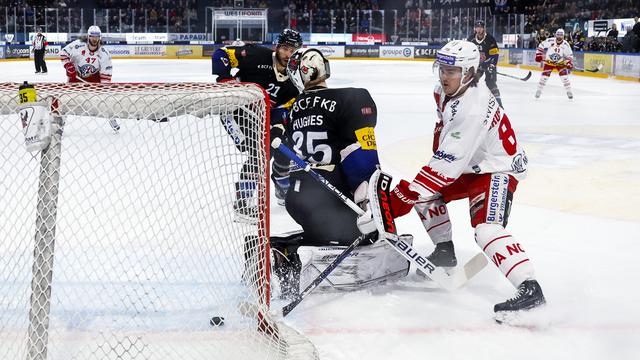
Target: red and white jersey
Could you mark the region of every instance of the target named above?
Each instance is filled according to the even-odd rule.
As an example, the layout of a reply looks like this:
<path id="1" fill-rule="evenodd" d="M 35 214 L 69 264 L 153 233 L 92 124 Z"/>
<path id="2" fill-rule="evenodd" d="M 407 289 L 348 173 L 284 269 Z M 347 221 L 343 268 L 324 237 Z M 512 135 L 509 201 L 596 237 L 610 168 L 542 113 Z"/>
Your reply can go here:
<path id="1" fill-rule="evenodd" d="M 525 179 L 528 161 L 525 152 L 517 140 L 515 132 L 509 119 L 487 87 L 483 84 L 469 88 L 460 96 L 453 98 L 446 97 L 439 83 L 435 89 L 434 95 L 437 105 L 439 121 L 434 134 L 434 154 L 428 164 L 424 166 L 411 184 L 410 189 L 418 192 L 423 198 L 439 192 L 441 188 L 451 184 L 462 174 L 504 173 L 514 176 L 518 180 Z"/>
<path id="2" fill-rule="evenodd" d="M 101 83 L 110 83 L 112 75 L 112 62 L 111 55 L 108 50 L 101 46 L 94 52 L 90 51 L 86 42 L 80 40 L 76 40 L 63 48 L 60 54 L 63 64 L 72 63 L 76 70 L 77 76 L 88 82 Z"/>
<path id="3" fill-rule="evenodd" d="M 573 61 L 573 53 L 571 47 L 568 42 L 564 39 L 559 45 L 557 42 L 555 37 L 552 37 L 545 40 L 539 44 L 537 49 L 537 53 L 543 55 L 543 61 L 548 64 L 553 65 L 563 65 L 569 63 Z"/>

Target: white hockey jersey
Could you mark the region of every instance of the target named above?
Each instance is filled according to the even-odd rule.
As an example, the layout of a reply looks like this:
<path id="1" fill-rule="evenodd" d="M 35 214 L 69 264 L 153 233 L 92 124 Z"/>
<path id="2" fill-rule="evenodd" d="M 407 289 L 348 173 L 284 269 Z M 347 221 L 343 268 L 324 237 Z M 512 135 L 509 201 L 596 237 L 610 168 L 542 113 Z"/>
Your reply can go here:
<path id="1" fill-rule="evenodd" d="M 569 62 L 573 62 L 573 53 L 569 43 L 564 39 L 559 45 L 555 39 L 556 38 L 552 37 L 545 40 L 538 45 L 537 52 L 543 55 L 543 61 L 550 65 L 563 65 Z"/>
<path id="2" fill-rule="evenodd" d="M 86 42 L 80 40 L 76 40 L 63 48 L 60 54 L 63 65 L 70 63 L 75 67 L 77 76 L 88 82 L 93 82 L 110 83 L 112 75 L 112 62 L 111 55 L 107 49 L 102 45 L 94 52 L 90 51 Z"/>
<path id="3" fill-rule="evenodd" d="M 428 165 L 424 166 L 409 189 L 419 192 L 423 198 L 438 192 L 443 187 L 452 183 L 462 174 L 507 173 L 519 180 L 526 178 L 527 164 L 528 160 L 522 147 L 517 141 L 516 135 L 506 114 L 484 83 L 480 83 L 477 87 L 469 87 L 461 96 L 445 101 L 445 95 L 440 83 L 436 86 L 434 94 L 437 105 L 441 131 L 437 127 L 434 139 L 434 154 Z"/>

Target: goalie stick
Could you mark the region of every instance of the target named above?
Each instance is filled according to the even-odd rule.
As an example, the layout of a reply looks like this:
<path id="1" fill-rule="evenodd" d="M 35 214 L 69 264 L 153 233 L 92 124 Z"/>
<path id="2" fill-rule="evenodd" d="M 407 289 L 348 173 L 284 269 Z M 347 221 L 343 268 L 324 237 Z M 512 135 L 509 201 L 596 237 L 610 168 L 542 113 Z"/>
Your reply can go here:
<path id="1" fill-rule="evenodd" d="M 433 280 L 449 291 L 461 286 L 470 278 L 486 266 L 487 261 L 483 254 L 479 253 L 470 260 L 462 269 L 447 273 L 441 268 L 437 267 L 411 245 L 398 237 L 394 221 L 390 211 L 389 195 L 391 182 L 391 176 L 376 169 L 370 180 L 369 198 L 374 204 L 372 210 L 376 225 L 384 240 L 391 244 L 395 250 L 424 272 Z M 277 138 L 272 142 L 272 146 L 280 151 L 295 163 L 299 167 L 321 183 L 336 195 L 348 206 L 359 215 L 365 214 L 363 210 L 319 174 L 311 169 L 309 165 Z M 375 182 L 376 186 L 371 186 Z"/>
<path id="2" fill-rule="evenodd" d="M 296 295 L 295 299 L 281 309 L 283 317 L 289 314 L 293 309 L 299 305 L 302 300 L 319 286 L 321 282 L 325 280 L 332 271 L 345 259 L 350 256 L 351 252 L 368 236 L 366 234 L 362 234 L 330 263 L 302 292 Z"/>
<path id="3" fill-rule="evenodd" d="M 523 77 L 520 77 L 512 75 L 499 72 L 496 73 L 498 74 L 507 77 L 523 81 L 527 81 L 532 75 L 532 71 L 528 71 L 527 75 Z"/>

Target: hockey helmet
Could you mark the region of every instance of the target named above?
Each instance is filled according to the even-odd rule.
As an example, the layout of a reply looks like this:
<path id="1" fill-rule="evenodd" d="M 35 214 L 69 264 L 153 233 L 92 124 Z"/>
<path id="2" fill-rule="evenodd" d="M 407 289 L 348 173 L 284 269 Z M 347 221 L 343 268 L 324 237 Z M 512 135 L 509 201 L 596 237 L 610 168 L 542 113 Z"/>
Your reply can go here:
<path id="1" fill-rule="evenodd" d="M 299 32 L 295 30 L 286 28 L 280 34 L 277 42 L 277 46 L 285 45 L 293 47 L 295 49 L 299 49 L 302 45 L 302 38 Z"/>
<path id="2" fill-rule="evenodd" d="M 330 69 L 329 62 L 318 49 L 310 48 L 296 50 L 290 58 L 287 65 L 287 74 L 299 91 L 303 91 L 309 83 L 318 80 L 327 80 L 330 76 Z"/>
<path id="3" fill-rule="evenodd" d="M 555 33 L 555 37 L 560 37 L 564 38 L 565 34 L 565 32 L 562 28 L 558 28 L 560 29 L 557 29 Z"/>
<path id="4" fill-rule="evenodd" d="M 484 28 L 485 27 L 485 23 L 484 20 L 477 20 L 474 22 L 474 26 L 476 27 L 480 27 Z"/>
<path id="5" fill-rule="evenodd" d="M 87 32 L 87 36 L 97 37 L 100 38 L 101 36 L 101 31 L 99 27 L 95 25 L 91 26 L 90 26 Z"/>
<path id="6" fill-rule="evenodd" d="M 441 65 L 449 66 L 460 67 L 462 71 L 462 75 L 458 92 L 464 86 L 470 83 L 474 78 L 469 79 L 465 83 L 464 79 L 472 68 L 476 73 L 480 62 L 479 51 L 477 45 L 465 40 L 453 40 L 448 43 L 436 53 L 435 68 L 433 69 L 438 70 Z"/>

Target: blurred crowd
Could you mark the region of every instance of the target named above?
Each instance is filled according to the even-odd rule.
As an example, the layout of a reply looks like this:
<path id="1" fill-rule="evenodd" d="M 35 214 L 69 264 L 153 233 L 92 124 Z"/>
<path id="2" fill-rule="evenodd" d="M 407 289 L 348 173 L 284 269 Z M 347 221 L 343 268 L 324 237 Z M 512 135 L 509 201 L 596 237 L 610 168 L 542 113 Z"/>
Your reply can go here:
<path id="1" fill-rule="evenodd" d="M 639 52 L 640 25 L 637 18 L 640 13 L 640 2 L 636 0 L 545 0 L 538 5 L 525 7 L 524 12 L 526 17 L 524 32 L 532 35 L 536 42 L 530 41 L 528 47 L 535 47 L 541 41 L 552 35 L 559 28 L 564 28 L 568 31 L 566 37 L 575 50 L 584 50 L 604 52 Z M 588 38 L 584 31 L 580 27 L 588 20 L 611 19 L 634 18 L 636 26 L 624 36 L 619 36 L 619 32 L 614 23 L 602 36 Z M 566 28 L 566 24 L 574 24 L 571 29 Z"/>
<path id="2" fill-rule="evenodd" d="M 525 36 L 517 36 L 517 47 L 535 47 L 559 28 L 564 28 L 571 43 L 575 50 L 639 52 L 640 48 L 640 25 L 625 34 L 613 26 L 600 36 L 588 38 L 583 29 L 586 20 L 624 18 L 634 18 L 640 15 L 640 0 L 543 0 L 526 2 L 517 10 L 524 14 L 524 24 L 516 22 L 514 14 L 494 15 L 487 6 L 462 9 L 451 7 L 437 8 L 432 1 L 414 0 L 371 0 L 209 0 L 205 6 L 220 7 L 234 7 L 240 3 L 246 8 L 269 8 L 270 20 L 269 28 L 276 32 L 285 27 L 291 27 L 302 32 L 337 33 L 380 33 L 393 34 L 393 41 L 427 41 L 431 44 L 443 43 L 453 38 L 465 38 L 473 32 L 473 22 L 477 19 L 487 20 L 487 29 L 500 43 L 503 34 L 519 33 L 523 24 Z M 92 0 L 96 8 L 96 20 L 107 32 L 204 32 L 205 14 L 199 14 L 198 6 L 203 4 L 197 0 Z M 37 0 L 38 7 L 33 8 L 34 1 L 24 0 L 0 0 L 4 8 L 0 13 L 0 31 L 34 31 L 36 27 L 43 27 L 45 18 L 57 18 L 56 22 L 49 20 L 47 31 L 68 32 L 78 32 L 82 26 L 80 20 L 89 21 L 93 19 L 93 9 L 87 9 L 83 17 L 78 6 L 88 2 L 80 0 Z"/>

